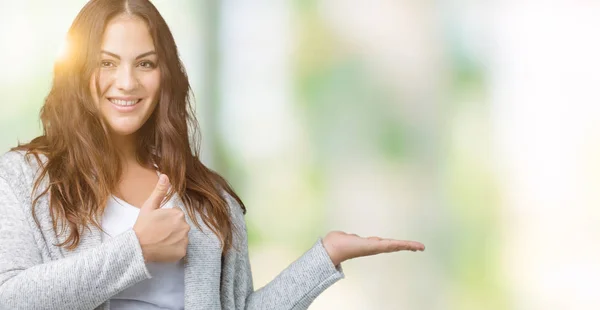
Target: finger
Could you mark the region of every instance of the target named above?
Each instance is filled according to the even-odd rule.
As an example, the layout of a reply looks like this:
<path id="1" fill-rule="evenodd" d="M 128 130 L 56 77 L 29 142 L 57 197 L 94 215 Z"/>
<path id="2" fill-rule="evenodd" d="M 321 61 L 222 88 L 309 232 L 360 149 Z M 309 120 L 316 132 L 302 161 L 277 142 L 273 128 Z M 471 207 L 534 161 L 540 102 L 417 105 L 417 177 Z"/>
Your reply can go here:
<path id="1" fill-rule="evenodd" d="M 369 241 L 369 245 L 370 243 L 369 249 L 370 255 L 378 254 L 383 253 L 387 253 L 397 251 L 398 245 L 393 243 L 392 240 L 386 239 L 382 239 L 370 238 Z"/>
<path id="2" fill-rule="evenodd" d="M 376 240 L 376 238 L 371 238 L 373 239 L 369 239 L 370 243 L 369 249 L 372 254 L 387 253 L 401 251 L 423 251 L 425 246 L 420 243 L 412 241 L 399 240 L 389 239 L 384 239 Z"/>
<path id="3" fill-rule="evenodd" d="M 402 240 L 386 239 L 388 240 L 397 247 L 397 251 L 407 250 L 414 251 L 422 251 L 425 249 L 424 245 L 418 242 L 412 241 Z"/>
<path id="4" fill-rule="evenodd" d="M 159 180 L 153 191 L 149 197 L 144 203 L 141 208 L 141 210 L 146 212 L 151 210 L 155 210 L 159 208 L 161 203 L 166 195 L 170 185 L 169 180 L 167 176 L 163 174 L 159 175 Z"/>
<path id="5" fill-rule="evenodd" d="M 425 247 L 422 243 L 414 241 L 403 241 L 409 244 L 407 245 L 409 246 L 411 250 L 416 251 L 424 251 L 425 249 Z"/>
<path id="6" fill-rule="evenodd" d="M 169 209 L 169 210 L 176 220 L 177 225 L 179 225 L 182 227 L 188 227 L 187 229 L 189 232 L 189 225 L 187 222 L 186 216 L 186 212 L 179 206 L 173 206 L 173 207 Z"/>
<path id="7" fill-rule="evenodd" d="M 183 219 L 185 217 L 185 213 L 183 209 L 179 206 L 174 206 L 171 208 L 174 213 L 180 216 L 182 216 Z"/>

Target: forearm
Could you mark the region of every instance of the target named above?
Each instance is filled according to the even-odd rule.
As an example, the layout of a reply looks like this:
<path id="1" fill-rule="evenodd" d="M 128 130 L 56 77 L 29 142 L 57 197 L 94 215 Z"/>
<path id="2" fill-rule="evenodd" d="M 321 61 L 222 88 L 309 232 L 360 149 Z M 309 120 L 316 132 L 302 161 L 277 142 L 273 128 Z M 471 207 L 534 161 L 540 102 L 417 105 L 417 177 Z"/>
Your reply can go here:
<path id="1" fill-rule="evenodd" d="M 0 309 L 93 309 L 120 291 L 140 281 L 150 277 L 143 260 L 138 241 L 134 231 L 130 230 L 97 247 L 66 258 L 42 264 L 35 265 L 23 270 L 4 270 L 0 276 Z"/>
<path id="2" fill-rule="evenodd" d="M 246 300 L 246 310 L 270 309 L 279 309 L 294 310 L 307 309 L 314 299 L 326 289 L 344 276 L 340 266 L 335 267 L 324 249 L 321 239 L 314 246 L 264 287 L 250 294 Z"/>

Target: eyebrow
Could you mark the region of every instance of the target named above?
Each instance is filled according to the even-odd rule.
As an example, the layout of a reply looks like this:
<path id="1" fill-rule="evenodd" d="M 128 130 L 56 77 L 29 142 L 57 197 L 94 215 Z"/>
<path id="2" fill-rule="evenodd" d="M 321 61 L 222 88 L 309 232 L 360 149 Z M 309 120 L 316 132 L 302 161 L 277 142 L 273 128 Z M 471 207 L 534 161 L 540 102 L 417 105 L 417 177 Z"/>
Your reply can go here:
<path id="1" fill-rule="evenodd" d="M 150 51 L 139 55 L 135 58 L 136 60 L 150 55 L 154 55 L 157 53 L 154 51 Z M 114 53 L 109 52 L 104 50 L 101 50 L 101 53 L 103 53 L 118 59 L 120 60 L 121 58 L 120 56 Z"/>

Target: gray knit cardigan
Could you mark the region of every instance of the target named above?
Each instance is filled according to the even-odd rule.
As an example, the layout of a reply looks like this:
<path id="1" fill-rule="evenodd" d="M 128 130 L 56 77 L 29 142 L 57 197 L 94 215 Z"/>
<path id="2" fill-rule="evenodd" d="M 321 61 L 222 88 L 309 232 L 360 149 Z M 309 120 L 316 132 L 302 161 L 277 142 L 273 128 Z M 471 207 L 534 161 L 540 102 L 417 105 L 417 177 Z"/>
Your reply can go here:
<path id="1" fill-rule="evenodd" d="M 151 276 L 144 262 L 140 245 L 135 233 L 131 229 L 105 242 L 101 242 L 101 231 L 93 227 L 83 233 L 79 246 L 71 252 L 54 245 L 64 241 L 64 235 L 57 236 L 53 229 L 48 206 L 48 194 L 44 195 L 35 208 L 42 229 L 35 224 L 31 213 L 32 191 L 33 183 L 39 172 L 39 166 L 33 156 L 26 156 L 21 151 L 11 151 L 0 156 L 0 310 L 27 309 L 110 309 L 110 298 L 126 288 Z M 197 230 L 186 213 L 186 218 L 191 227 L 185 267 L 185 310 L 197 309 L 264 309 L 293 310 L 306 309 L 319 294 L 344 276 L 340 266 L 334 266 L 323 246 L 321 239 L 309 250 L 261 289 L 254 291 L 249 260 L 246 228 L 242 210 L 235 200 L 227 196 L 234 227 L 243 233 L 234 234 L 234 248 L 223 257 L 218 238 L 202 223 L 202 230 Z M 46 175 L 39 189 L 47 187 L 48 179 Z"/>

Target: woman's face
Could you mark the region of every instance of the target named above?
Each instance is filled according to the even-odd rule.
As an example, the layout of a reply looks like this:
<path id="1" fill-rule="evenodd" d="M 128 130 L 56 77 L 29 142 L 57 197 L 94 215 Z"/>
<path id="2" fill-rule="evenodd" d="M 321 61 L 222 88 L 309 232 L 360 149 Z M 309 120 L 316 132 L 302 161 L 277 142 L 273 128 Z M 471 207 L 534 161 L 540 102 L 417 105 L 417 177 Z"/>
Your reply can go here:
<path id="1" fill-rule="evenodd" d="M 160 70 L 157 65 L 157 57 L 152 38 L 145 22 L 140 18 L 127 15 L 119 15 L 110 21 L 105 30 L 101 47 L 100 60 L 98 64 L 97 75 L 100 92 L 99 97 L 96 87 L 96 78 L 94 74 L 90 82 L 90 89 L 95 102 L 99 109 L 102 116 L 114 134 L 125 136 L 135 133 L 149 118 L 157 104 L 160 91 Z"/>

